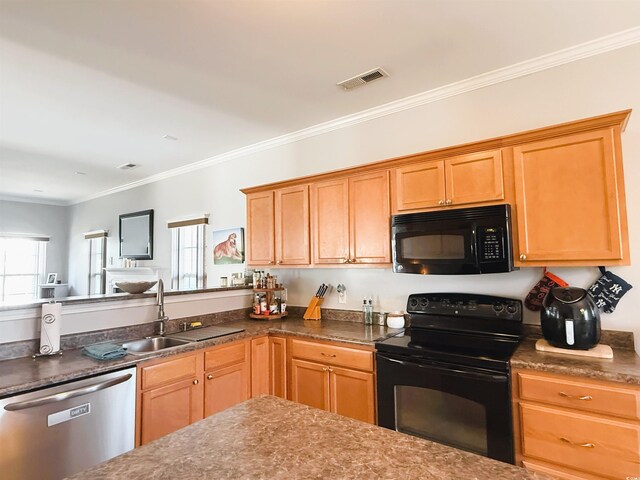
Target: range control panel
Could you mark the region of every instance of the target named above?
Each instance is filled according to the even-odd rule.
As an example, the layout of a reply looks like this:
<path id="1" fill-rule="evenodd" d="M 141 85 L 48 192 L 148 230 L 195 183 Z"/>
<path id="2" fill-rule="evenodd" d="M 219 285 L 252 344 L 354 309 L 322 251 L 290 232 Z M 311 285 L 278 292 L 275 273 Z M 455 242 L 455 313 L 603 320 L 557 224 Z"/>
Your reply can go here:
<path id="1" fill-rule="evenodd" d="M 522 301 L 515 299 L 495 296 L 471 294 L 451 293 L 431 293 L 427 294 L 413 294 L 408 297 L 407 312 L 411 314 L 445 315 L 450 316 L 512 320 L 522 322 Z"/>

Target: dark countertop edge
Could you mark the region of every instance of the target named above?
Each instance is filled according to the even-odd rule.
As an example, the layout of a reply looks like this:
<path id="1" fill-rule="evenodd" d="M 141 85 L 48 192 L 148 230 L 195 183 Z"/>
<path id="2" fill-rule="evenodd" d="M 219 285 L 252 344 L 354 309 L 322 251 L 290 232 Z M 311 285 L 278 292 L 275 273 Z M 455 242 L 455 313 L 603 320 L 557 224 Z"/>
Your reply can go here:
<path id="1" fill-rule="evenodd" d="M 157 295 L 154 291 L 149 293 L 133 294 L 123 293 L 107 294 L 88 296 L 76 296 L 53 299 L 41 299 L 33 303 L 25 304 L 0 305 L 0 312 L 6 311 L 38 308 L 43 304 L 53 300 L 64 305 L 94 303 L 98 303 L 136 299 L 153 298 Z M 243 286 L 225 287 L 221 287 L 202 289 L 174 291 L 165 291 L 165 297 L 172 296 L 196 294 L 241 290 L 250 290 L 254 287 L 245 285 Z"/>
<path id="2" fill-rule="evenodd" d="M 510 368 L 515 369 L 524 369 L 581 378 L 618 383 L 625 385 L 640 386 L 640 356 L 633 350 L 618 348 L 613 347 L 614 359 L 606 359 L 590 357 L 586 357 L 550 352 L 540 352 L 535 349 L 535 342 L 542 337 L 534 336 L 529 336 L 522 341 L 510 360 Z M 620 361 L 620 356 L 627 371 L 600 370 L 599 366 L 616 360 Z M 634 359 L 638 366 L 633 372 L 630 367 L 634 366 Z"/>
<path id="3" fill-rule="evenodd" d="M 18 394 L 34 391 L 84 378 L 92 377 L 101 374 L 119 370 L 136 365 L 141 362 L 158 358 L 170 357 L 176 355 L 244 339 L 270 334 L 281 336 L 289 336 L 346 343 L 354 345 L 360 345 L 373 347 L 376 342 L 397 334 L 399 331 L 390 331 L 389 335 L 380 337 L 370 341 L 360 341 L 337 336 L 323 335 L 318 333 L 292 332 L 265 324 L 262 329 L 258 328 L 254 330 L 241 332 L 198 342 L 193 342 L 161 351 L 140 355 L 129 354 L 117 360 L 105 361 L 94 360 L 88 357 L 83 357 L 91 361 L 94 365 L 70 373 L 59 379 L 50 377 L 31 382 L 4 388 L 0 388 L 0 399 Z M 62 354 L 79 354 L 81 349 L 64 350 Z M 46 361 L 46 358 L 32 359 L 33 362 Z M 219 327 L 234 321 L 218 324 Z"/>

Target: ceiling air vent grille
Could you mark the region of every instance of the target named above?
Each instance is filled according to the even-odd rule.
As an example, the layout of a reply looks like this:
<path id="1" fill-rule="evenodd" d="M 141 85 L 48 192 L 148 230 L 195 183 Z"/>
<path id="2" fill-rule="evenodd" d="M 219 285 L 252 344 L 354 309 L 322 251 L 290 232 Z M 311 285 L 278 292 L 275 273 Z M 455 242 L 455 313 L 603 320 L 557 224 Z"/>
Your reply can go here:
<path id="1" fill-rule="evenodd" d="M 388 73 L 379 67 L 370 71 L 368 71 L 356 76 L 340 82 L 337 85 L 341 87 L 345 90 L 350 90 L 365 84 L 381 78 L 388 77 Z"/>
<path id="2" fill-rule="evenodd" d="M 118 169 L 125 170 L 129 170 L 138 167 L 138 165 L 136 164 L 130 163 L 126 163 L 117 167 Z"/>

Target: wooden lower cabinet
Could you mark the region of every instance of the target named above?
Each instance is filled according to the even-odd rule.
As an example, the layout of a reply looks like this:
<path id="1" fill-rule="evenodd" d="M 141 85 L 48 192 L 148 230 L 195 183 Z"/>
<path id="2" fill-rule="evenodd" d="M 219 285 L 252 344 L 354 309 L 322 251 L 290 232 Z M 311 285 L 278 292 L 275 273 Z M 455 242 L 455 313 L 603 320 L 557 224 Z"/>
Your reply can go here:
<path id="1" fill-rule="evenodd" d="M 375 423 L 375 400 L 374 395 L 375 387 L 374 374 L 343 368 L 331 367 L 329 369 L 330 410 L 338 414 L 370 423 Z"/>
<path id="2" fill-rule="evenodd" d="M 640 402 L 640 387 L 516 369 L 514 386 L 515 422 L 517 426 L 516 449 L 523 464 L 529 469 L 551 474 L 564 479 L 617 479 L 640 477 L 640 421 L 638 417 Z"/>
<path id="3" fill-rule="evenodd" d="M 270 380 L 270 344 L 269 337 L 265 335 L 251 340 L 251 398 L 265 394 L 269 394 L 271 389 Z"/>
<path id="4" fill-rule="evenodd" d="M 184 355 L 168 360 L 153 360 L 138 366 L 138 379 L 136 441 L 136 445 L 143 445 L 203 418 L 203 393 L 202 376 L 203 360 L 202 353 Z"/>
<path id="5" fill-rule="evenodd" d="M 332 344 L 291 339 L 289 346 L 291 371 L 290 390 L 290 399 L 314 407 L 329 411 L 370 423 L 375 423 L 375 378 L 373 372 L 373 351 L 345 347 Z M 318 361 L 321 357 L 325 361 Z"/>
<path id="6" fill-rule="evenodd" d="M 250 373 L 251 365 L 251 340 L 244 340 L 225 345 L 213 347 L 204 352 L 205 363 L 204 384 L 204 417 L 208 416 L 249 399 L 251 395 L 251 377 Z"/>
<path id="7" fill-rule="evenodd" d="M 281 337 L 273 337 L 269 336 L 269 369 L 270 383 L 269 394 L 283 398 L 287 398 L 287 354 L 286 339 Z"/>
<path id="8" fill-rule="evenodd" d="M 241 341 L 164 359 L 155 359 L 138 365 L 138 379 L 136 435 L 136 445 L 142 445 L 186 426 L 205 417 L 248 399 L 250 395 L 250 340 Z"/>

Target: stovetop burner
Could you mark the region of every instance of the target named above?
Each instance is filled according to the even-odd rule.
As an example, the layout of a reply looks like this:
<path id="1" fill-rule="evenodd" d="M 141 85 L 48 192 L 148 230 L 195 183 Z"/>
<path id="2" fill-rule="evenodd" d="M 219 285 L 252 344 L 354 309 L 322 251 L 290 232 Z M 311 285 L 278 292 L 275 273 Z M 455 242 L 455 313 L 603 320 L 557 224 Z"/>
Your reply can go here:
<path id="1" fill-rule="evenodd" d="M 432 361 L 504 372 L 508 370 L 509 359 L 517 347 L 522 335 L 522 304 L 520 300 L 495 296 L 453 293 L 413 294 L 408 299 L 407 310 L 411 318 L 411 327 L 403 333 L 390 338 L 376 344 L 376 350 L 404 356 L 413 361 Z"/>

